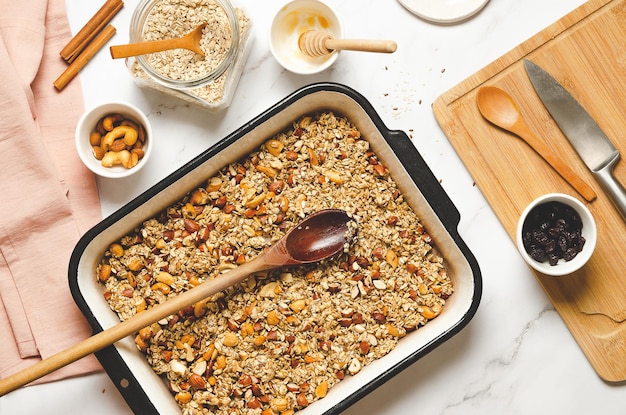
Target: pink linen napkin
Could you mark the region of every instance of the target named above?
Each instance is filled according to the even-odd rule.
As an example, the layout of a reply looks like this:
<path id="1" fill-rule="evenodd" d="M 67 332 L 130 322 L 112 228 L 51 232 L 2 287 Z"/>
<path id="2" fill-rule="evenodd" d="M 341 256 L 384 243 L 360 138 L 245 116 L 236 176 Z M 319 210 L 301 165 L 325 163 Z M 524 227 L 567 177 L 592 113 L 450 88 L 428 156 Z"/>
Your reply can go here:
<path id="1" fill-rule="evenodd" d="M 74 127 L 83 110 L 82 90 L 78 79 L 74 79 L 62 92 L 57 92 L 52 83 L 67 66 L 58 53 L 71 37 L 65 9 L 65 2 L 61 0 L 30 0 L 26 3 L 13 0 L 0 0 L 0 159 L 0 340 L 0 378 L 6 377 L 89 337 L 91 330 L 70 296 L 67 273 L 70 255 L 82 233 L 101 219 L 101 212 L 94 175 L 82 165 L 73 145 Z M 37 381 L 40 383 L 101 370 L 95 357 L 89 356 Z"/>

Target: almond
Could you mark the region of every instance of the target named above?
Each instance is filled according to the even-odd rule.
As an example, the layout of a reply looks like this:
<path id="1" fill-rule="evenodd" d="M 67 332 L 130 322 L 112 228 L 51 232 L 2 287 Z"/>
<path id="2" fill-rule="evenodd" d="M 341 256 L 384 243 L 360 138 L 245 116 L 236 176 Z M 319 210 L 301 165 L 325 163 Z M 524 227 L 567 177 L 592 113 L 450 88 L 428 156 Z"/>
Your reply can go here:
<path id="1" fill-rule="evenodd" d="M 184 220 L 184 224 L 185 230 L 186 230 L 190 233 L 192 233 L 196 232 L 200 229 L 200 225 L 194 220 L 188 218 Z"/>
<path id="2" fill-rule="evenodd" d="M 193 389 L 199 390 L 200 389 L 206 389 L 206 381 L 199 375 L 194 373 L 193 372 L 189 378 L 189 383 Z"/>

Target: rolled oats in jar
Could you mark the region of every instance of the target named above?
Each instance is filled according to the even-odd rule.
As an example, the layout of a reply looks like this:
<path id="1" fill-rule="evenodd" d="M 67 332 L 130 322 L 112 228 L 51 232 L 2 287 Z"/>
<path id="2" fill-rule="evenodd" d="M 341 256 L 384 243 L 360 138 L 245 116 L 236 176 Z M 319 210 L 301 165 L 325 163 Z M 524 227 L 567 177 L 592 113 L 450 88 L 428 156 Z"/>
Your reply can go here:
<path id="1" fill-rule="evenodd" d="M 251 21 L 243 10 L 235 7 L 226 0 L 142 0 L 133 14 L 130 26 L 130 42 L 149 41 L 181 37 L 187 34 L 200 24 L 206 23 L 201 43 L 205 57 L 185 49 L 176 49 L 143 55 L 127 59 L 127 65 L 136 83 L 140 86 L 154 89 L 210 110 L 219 110 L 225 108 L 230 104 L 252 44 Z"/>

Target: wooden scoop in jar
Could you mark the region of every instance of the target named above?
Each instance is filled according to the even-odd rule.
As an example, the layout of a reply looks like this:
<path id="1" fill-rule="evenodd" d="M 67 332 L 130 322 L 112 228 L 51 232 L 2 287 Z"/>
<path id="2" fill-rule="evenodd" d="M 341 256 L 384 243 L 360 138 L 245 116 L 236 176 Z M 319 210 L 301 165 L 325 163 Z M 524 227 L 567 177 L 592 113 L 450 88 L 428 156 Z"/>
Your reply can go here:
<path id="1" fill-rule="evenodd" d="M 327 33 L 315 30 L 310 30 L 301 34 L 298 40 L 299 49 L 305 54 L 311 57 L 317 57 L 326 55 L 331 53 L 335 50 L 345 50 L 386 53 L 392 53 L 396 51 L 397 47 L 396 42 L 389 40 L 353 39 L 336 39 Z"/>
<path id="2" fill-rule="evenodd" d="M 205 53 L 201 47 L 201 40 L 203 35 L 203 31 L 207 24 L 207 22 L 199 25 L 193 30 L 185 36 L 178 38 L 158 40 L 111 46 L 110 49 L 111 56 L 115 59 L 141 55 L 179 48 L 190 50 L 205 57 Z"/>
<path id="3" fill-rule="evenodd" d="M 312 214 L 295 226 L 277 242 L 254 259 L 212 280 L 208 280 L 193 288 L 105 330 L 71 347 L 37 363 L 0 381 L 0 397 L 43 376 L 110 345 L 156 322 L 231 286 L 241 282 L 253 273 L 287 266 L 314 263 L 331 257 L 344 251 L 354 241 L 357 231 L 357 224 L 344 210 L 328 209 Z"/>

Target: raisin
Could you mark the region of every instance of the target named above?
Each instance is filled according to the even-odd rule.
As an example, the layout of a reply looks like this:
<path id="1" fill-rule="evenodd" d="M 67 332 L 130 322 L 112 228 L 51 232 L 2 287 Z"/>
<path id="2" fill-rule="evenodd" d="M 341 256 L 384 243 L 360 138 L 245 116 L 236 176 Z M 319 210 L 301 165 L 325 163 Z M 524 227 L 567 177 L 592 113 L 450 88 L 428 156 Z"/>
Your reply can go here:
<path id="1" fill-rule="evenodd" d="M 583 248 L 586 239 L 582 236 L 582 222 L 577 212 L 571 207 L 559 202 L 549 202 L 537 206 L 531 211 L 523 227 L 522 237 L 524 246 L 530 257 L 539 262 L 547 262 L 554 267 L 560 259 L 571 261 Z"/>

